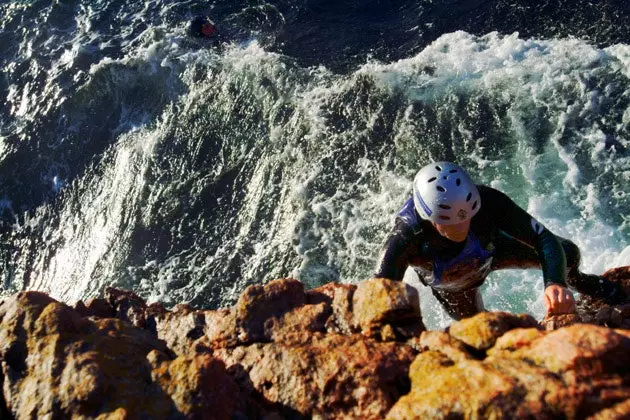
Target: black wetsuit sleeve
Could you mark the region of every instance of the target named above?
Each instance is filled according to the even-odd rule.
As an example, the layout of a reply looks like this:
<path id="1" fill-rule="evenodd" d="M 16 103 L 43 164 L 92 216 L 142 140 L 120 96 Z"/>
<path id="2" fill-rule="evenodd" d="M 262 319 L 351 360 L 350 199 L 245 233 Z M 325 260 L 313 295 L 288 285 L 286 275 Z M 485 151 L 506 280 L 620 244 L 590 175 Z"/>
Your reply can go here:
<path id="1" fill-rule="evenodd" d="M 528 213 L 517 205 L 505 194 L 489 187 L 481 187 L 482 197 L 482 206 L 490 206 L 492 217 L 497 227 L 505 233 L 523 243 L 534 248 L 540 259 L 545 287 L 554 284 L 566 287 L 566 258 L 563 247 L 555 235 L 538 222 Z"/>
<path id="2" fill-rule="evenodd" d="M 381 250 L 380 256 L 377 264 L 374 277 L 385 278 L 399 281 L 403 279 L 406 270 L 409 264 L 409 253 L 411 246 L 410 242 L 413 234 L 408 226 L 402 220 L 397 218 L 394 227 L 390 232 Z"/>

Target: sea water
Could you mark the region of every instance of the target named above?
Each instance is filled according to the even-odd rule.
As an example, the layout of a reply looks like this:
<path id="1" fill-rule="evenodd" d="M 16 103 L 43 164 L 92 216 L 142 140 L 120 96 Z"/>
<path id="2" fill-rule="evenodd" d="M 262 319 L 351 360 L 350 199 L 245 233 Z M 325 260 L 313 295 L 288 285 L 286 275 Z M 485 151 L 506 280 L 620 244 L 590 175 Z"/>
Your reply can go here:
<path id="1" fill-rule="evenodd" d="M 630 51 L 621 26 L 609 22 L 608 2 L 595 23 L 580 21 L 581 2 L 564 2 L 573 19 L 561 20 L 562 10 L 549 10 L 533 28 L 517 23 L 530 10 L 497 2 L 492 10 L 478 2 L 369 2 L 361 6 L 348 2 L 211 2 L 203 7 L 193 2 L 17 1 L 0 4 L 0 90 L 5 98 L 0 107 L 0 181 L 2 294 L 28 289 L 41 290 L 69 303 L 98 295 L 108 285 L 133 289 L 148 300 L 215 308 L 232 305 L 246 286 L 288 276 L 300 279 L 308 289 L 333 281 L 356 284 L 370 277 L 396 213 L 411 194 L 411 181 L 417 170 L 432 160 L 452 160 L 465 167 L 476 181 L 500 189 L 559 236 L 572 239 L 582 250 L 582 271 L 596 273 L 630 262 L 630 134 Z M 487 309 L 544 315 L 540 270 L 509 270 L 492 273 L 482 290 Z M 211 14 L 228 40 L 217 44 L 187 36 L 186 22 L 197 13 Z M 419 288 L 425 324 L 440 329 L 450 322 L 431 294 L 409 270 L 404 279 Z M 495 10 L 510 10 L 502 21 Z M 456 16 L 449 25 L 444 16 Z"/>

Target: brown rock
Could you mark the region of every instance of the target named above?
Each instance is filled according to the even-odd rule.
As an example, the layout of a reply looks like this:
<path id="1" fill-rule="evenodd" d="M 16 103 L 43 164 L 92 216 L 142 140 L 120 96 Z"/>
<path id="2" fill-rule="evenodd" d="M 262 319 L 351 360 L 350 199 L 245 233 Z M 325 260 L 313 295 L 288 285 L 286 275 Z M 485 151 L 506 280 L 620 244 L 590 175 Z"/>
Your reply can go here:
<path id="1" fill-rule="evenodd" d="M 353 325 L 353 310 L 352 306 L 353 296 L 358 286 L 350 284 L 329 283 L 318 288 L 307 291 L 306 296 L 309 304 L 326 303 L 330 305 L 332 309 L 332 315 L 327 321 L 326 327 L 328 332 L 339 333 L 349 335 L 356 333 L 360 330 Z"/>
<path id="2" fill-rule="evenodd" d="M 266 341 L 264 324 L 268 319 L 273 317 L 277 319 L 282 317 L 288 312 L 307 303 L 302 283 L 294 279 L 281 279 L 272 281 L 263 286 L 256 285 L 247 287 L 239 299 L 234 309 L 239 330 L 239 341 L 243 343 Z"/>
<path id="3" fill-rule="evenodd" d="M 597 324 L 601 325 L 605 325 L 610 322 L 613 308 L 609 306 L 605 306 L 598 311 L 595 317 L 595 320 Z"/>
<path id="4" fill-rule="evenodd" d="M 622 314 L 621 311 L 616 308 L 613 308 L 611 312 L 610 320 L 611 326 L 618 327 L 622 325 L 624 319 Z"/>
<path id="5" fill-rule="evenodd" d="M 451 361 L 458 361 L 472 359 L 474 358 L 468 351 L 464 343 L 452 337 L 448 333 L 437 331 L 425 331 L 421 333 L 420 337 L 409 340 L 407 343 L 418 351 L 422 352 L 431 351 L 440 352 L 447 356 Z"/>
<path id="6" fill-rule="evenodd" d="M 619 305 L 612 307 L 610 317 L 610 321 L 613 326 L 619 327 L 623 326 L 625 320 L 630 318 L 630 304 L 625 304 L 623 305 Z"/>
<path id="7" fill-rule="evenodd" d="M 152 378 L 173 401 L 175 407 L 168 417 L 179 417 L 207 419 L 230 419 L 240 405 L 239 396 L 240 390 L 232 378 L 228 375 L 223 362 L 207 354 L 188 356 L 181 356 L 174 360 L 165 360 L 165 356 L 154 350 L 148 357 L 153 366 Z"/>
<path id="8" fill-rule="evenodd" d="M 383 417 L 398 398 L 408 390 L 407 379 L 408 366 L 416 353 L 408 346 L 395 343 L 382 343 L 359 336 L 329 335 L 304 344 L 288 345 L 280 342 L 239 347 L 233 350 L 223 349 L 215 351 L 215 356 L 225 361 L 229 371 L 237 377 L 242 389 L 250 388 L 254 393 L 262 396 L 267 403 L 276 405 L 282 412 L 293 417 L 297 414 L 308 417 L 377 419 Z"/>
<path id="9" fill-rule="evenodd" d="M 147 308 L 146 302 L 136 294 L 133 292 L 110 287 L 105 288 L 106 299 L 114 309 L 115 313 L 115 317 L 124 321 L 132 324 L 137 327 L 142 328 L 146 328 L 145 311 Z"/>
<path id="10" fill-rule="evenodd" d="M 545 330 L 550 331 L 582 322 L 580 316 L 576 314 L 563 314 L 561 315 L 548 315 L 541 321 L 541 325 Z"/>
<path id="11" fill-rule="evenodd" d="M 110 304 L 106 299 L 91 299 L 84 303 L 80 300 L 75 306 L 75 310 L 82 316 L 87 317 L 91 316 L 99 318 L 111 318 L 115 316 L 115 312 L 113 308 Z"/>
<path id="12" fill-rule="evenodd" d="M 625 401 L 617 404 L 609 408 L 600 411 L 592 416 L 588 417 L 588 420 L 625 420 L 630 419 L 630 398 Z"/>
<path id="13" fill-rule="evenodd" d="M 532 316 L 526 314 L 516 315 L 505 312 L 483 312 L 471 317 L 455 322 L 450 326 L 449 331 L 450 335 L 458 339 L 468 345 L 479 350 L 486 350 L 490 348 L 495 344 L 496 340 L 508 331 L 515 328 L 530 328 L 539 326 L 537 322 Z"/>
<path id="14" fill-rule="evenodd" d="M 487 351 L 488 355 L 493 355 L 505 351 L 510 352 L 528 347 L 537 339 L 543 336 L 543 332 L 536 328 L 519 328 L 508 331 L 504 335 L 497 339 L 495 345 Z"/>
<path id="15" fill-rule="evenodd" d="M 380 333 L 380 341 L 395 341 L 397 337 L 396 336 L 394 329 L 388 323 L 381 328 Z"/>
<path id="16" fill-rule="evenodd" d="M 331 307 L 325 303 L 321 303 L 316 305 L 305 305 L 286 313 L 279 318 L 272 317 L 267 319 L 264 326 L 264 331 L 265 339 L 271 341 L 286 341 L 299 342 L 308 341 L 314 332 L 325 332 L 325 325 L 332 312 Z"/>
<path id="17" fill-rule="evenodd" d="M 205 317 L 203 311 L 182 310 L 174 312 L 168 312 L 154 316 L 152 318 L 158 338 L 165 341 L 168 347 L 178 355 L 183 355 L 191 351 L 194 346 L 194 342 L 203 336 L 206 323 Z"/>
<path id="18" fill-rule="evenodd" d="M 625 291 L 626 295 L 630 296 L 630 266 L 626 266 L 622 267 L 618 267 L 610 269 L 601 276 L 611 281 L 619 283 L 624 291 Z"/>
<path id="19" fill-rule="evenodd" d="M 521 361 L 511 361 L 507 359 L 493 360 L 488 362 L 466 359 L 455 363 L 441 352 L 429 351 L 417 356 L 410 368 L 412 391 L 400 399 L 388 414 L 387 419 L 417 419 L 430 418 L 437 419 L 464 418 L 468 419 L 481 418 L 507 419 L 518 418 L 552 418 L 559 414 L 554 407 L 547 406 L 544 399 L 547 395 L 559 392 L 562 388 L 563 383 L 544 370 Z"/>
<path id="20" fill-rule="evenodd" d="M 223 310 L 211 311 L 204 311 L 205 323 L 205 338 L 209 346 L 214 348 L 233 347 L 237 345 L 238 343 L 237 318 L 234 310 L 228 309 L 221 309 Z"/>
<path id="21" fill-rule="evenodd" d="M 297 280 L 285 279 L 248 289 L 234 308 L 215 311 L 198 311 L 188 305 L 179 305 L 169 312 L 160 304 L 148 305 L 134 293 L 109 288 L 107 298 L 77 304 L 77 311 L 38 292 L 21 293 L 0 303 L 0 381 L 11 417 L 91 418 L 300 418 L 500 418 L 625 418 L 630 397 L 630 331 L 583 324 L 561 327 L 577 319 L 568 317 L 547 318 L 543 325 L 555 331 L 542 331 L 531 316 L 487 312 L 451 325 L 449 332 L 423 331 L 419 311 L 403 284 L 375 278 L 359 286 L 332 284 L 306 292 Z M 598 311 L 609 307 L 608 323 L 626 325 L 628 304 L 614 307 L 600 304 Z M 115 312 L 119 318 L 98 318 L 102 315 Z M 179 354 L 177 358 L 164 341 Z"/>
<path id="22" fill-rule="evenodd" d="M 421 323 L 421 319 L 418 293 L 415 289 L 406 283 L 379 278 L 375 278 L 360 283 L 355 292 L 353 298 L 354 324 L 361 327 L 363 331 L 369 333 L 375 330 L 379 330 L 383 324 L 394 325 L 416 323 Z"/>
<path id="23" fill-rule="evenodd" d="M 577 380 L 572 374 L 558 374 L 551 372 L 544 366 L 532 364 L 530 360 L 509 357 L 520 352 L 526 353 L 528 347 L 537 348 L 545 338 L 558 332 L 547 334 L 531 329 L 527 335 L 538 335 L 529 344 L 512 353 L 506 349 L 502 351 L 492 348 L 486 360 L 460 359 L 456 361 L 442 352 L 430 350 L 420 354 L 410 367 L 411 391 L 400 399 L 388 414 L 388 419 L 415 419 L 428 418 L 441 419 L 460 418 L 465 419 L 484 418 L 505 419 L 522 418 L 551 419 L 558 418 L 577 419 L 586 417 L 630 397 L 630 391 L 623 378 L 615 374 L 606 373 L 602 375 L 595 373 L 586 380 Z M 516 329 L 509 333 L 514 338 L 521 335 Z M 564 364 L 567 369 L 574 369 L 576 364 Z M 551 352 L 559 349 L 547 349 Z"/>
<path id="24" fill-rule="evenodd" d="M 87 417 L 114 414 L 119 407 L 124 407 L 128 415 L 138 417 L 165 418 L 173 403 L 151 382 L 150 369 L 145 358 L 147 353 L 155 348 L 166 352 L 166 347 L 147 332 L 115 319 L 92 321 L 82 317 L 71 308 L 37 292 L 25 292 L 5 300 L 0 307 L 0 332 L 2 351 L 4 382 L 4 394 L 8 408 L 14 417 L 21 418 L 45 417 L 66 418 L 80 416 Z"/>
<path id="25" fill-rule="evenodd" d="M 610 329 L 586 324 L 578 324 L 551 332 L 537 340 L 528 348 L 522 349 L 513 353 L 555 373 L 560 373 L 571 371 L 577 377 L 586 377 L 604 374 L 610 374 L 627 372 L 630 368 L 628 364 L 628 354 L 630 354 L 630 339 Z"/>

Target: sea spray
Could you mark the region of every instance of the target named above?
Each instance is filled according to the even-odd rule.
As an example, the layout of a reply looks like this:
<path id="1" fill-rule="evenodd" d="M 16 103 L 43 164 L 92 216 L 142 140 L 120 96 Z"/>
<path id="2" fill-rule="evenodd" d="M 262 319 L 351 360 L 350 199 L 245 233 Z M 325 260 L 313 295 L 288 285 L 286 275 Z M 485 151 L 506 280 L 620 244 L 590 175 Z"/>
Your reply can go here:
<path id="1" fill-rule="evenodd" d="M 357 283 L 371 276 L 381 245 L 398 209 L 409 196 L 413 174 L 429 160 L 453 159 L 468 169 L 476 180 L 503 190 L 557 234 L 574 240 L 583 250 L 582 270 L 599 273 L 614 265 L 627 264 L 628 226 L 628 82 L 630 55 L 625 44 L 600 48 L 578 39 L 525 39 L 518 35 L 449 33 L 404 59 L 387 62 L 373 60 L 344 73 L 334 72 L 324 64 L 310 67 L 295 58 L 274 51 L 249 36 L 215 48 L 187 39 L 183 24 L 168 25 L 157 16 L 172 13 L 157 6 L 125 12 L 80 5 L 75 23 L 77 32 L 55 31 L 58 43 L 36 44 L 44 59 L 29 65 L 33 52 L 27 39 L 13 58 L 5 56 L 12 82 L 1 122 L 4 226 L 4 293 L 26 288 L 41 289 L 67 301 L 94 296 L 106 285 L 119 285 L 168 303 L 185 301 L 211 308 L 230 305 L 247 285 L 263 283 L 275 277 L 295 276 L 311 288 L 330 281 Z M 487 307 L 542 315 L 542 280 L 538 270 L 492 273 L 483 291 Z M 448 323 L 427 289 L 422 288 L 422 305 L 428 327 Z M 107 26 L 108 16 L 119 16 L 124 29 L 113 35 Z M 25 80 L 17 83 L 16 72 L 25 70 Z"/>

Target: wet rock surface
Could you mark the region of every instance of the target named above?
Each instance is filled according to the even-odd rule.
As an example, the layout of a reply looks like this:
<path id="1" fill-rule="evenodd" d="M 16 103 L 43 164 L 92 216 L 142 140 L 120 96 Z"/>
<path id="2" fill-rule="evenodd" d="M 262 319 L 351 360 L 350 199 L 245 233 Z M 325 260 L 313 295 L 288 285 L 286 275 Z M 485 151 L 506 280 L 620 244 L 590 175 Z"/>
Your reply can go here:
<path id="1" fill-rule="evenodd" d="M 294 279 L 281 279 L 246 289 L 234 307 L 210 311 L 179 304 L 170 311 L 158 303 L 149 304 L 132 292 L 108 288 L 102 298 L 75 303 L 74 309 L 39 292 L 21 292 L 0 303 L 0 355 L 3 385 L 0 412 L 3 418 L 202 418 L 206 419 L 275 418 L 355 418 L 359 419 L 452 418 L 516 418 L 619 419 L 630 418 L 630 329 L 626 325 L 629 303 L 611 305 L 582 296 L 576 314 L 550 316 L 539 322 L 530 316 L 491 311 L 452 323 L 446 331 L 425 331 L 416 290 L 386 279 L 371 279 L 355 286 L 332 283 L 307 291 Z M 625 286 L 629 270 L 616 270 L 614 278 Z"/>

